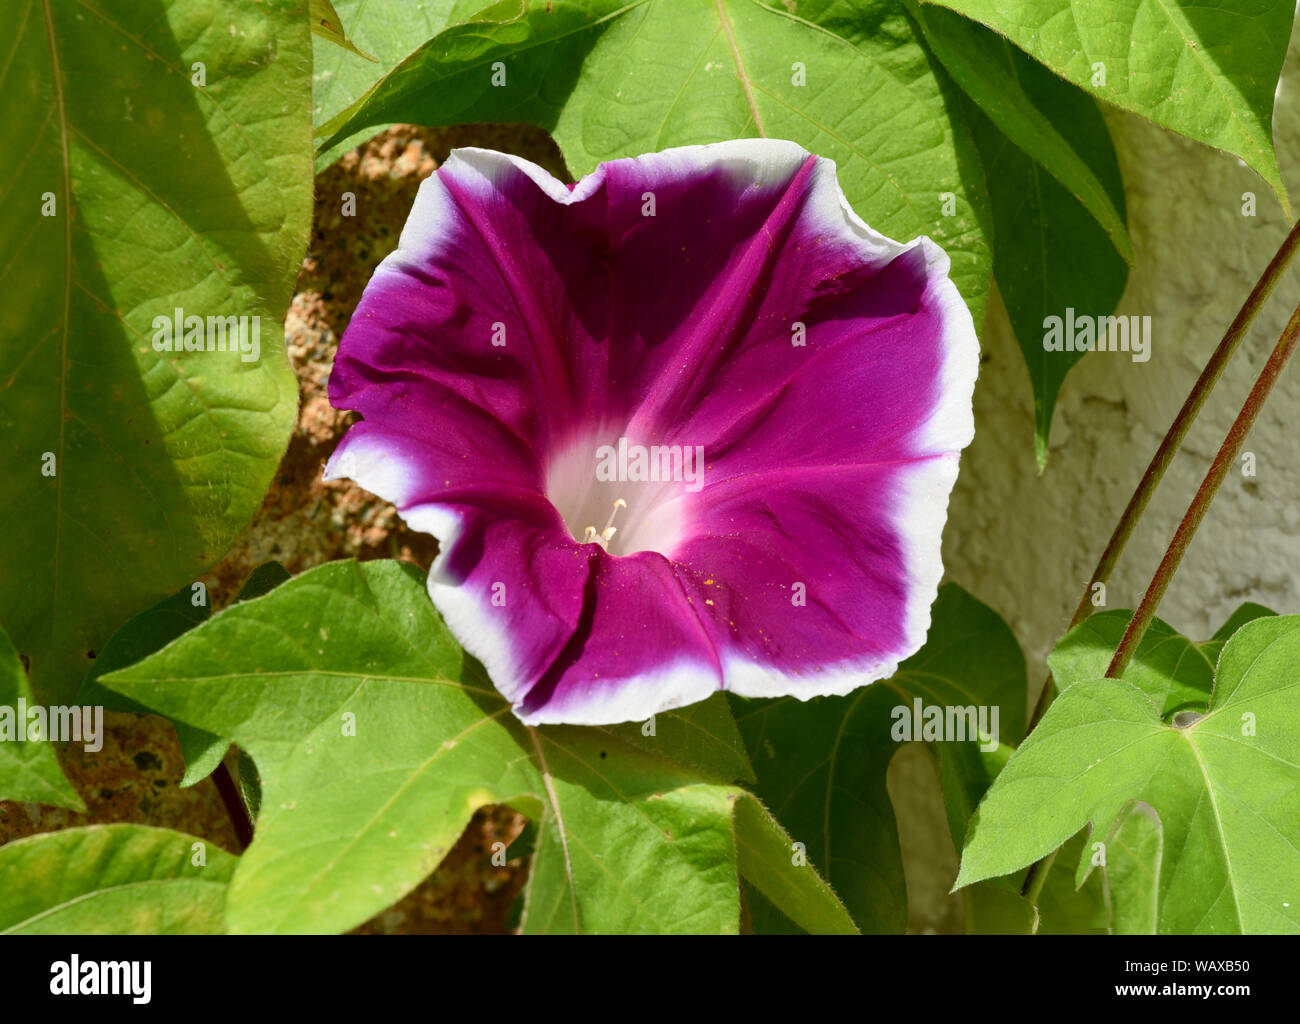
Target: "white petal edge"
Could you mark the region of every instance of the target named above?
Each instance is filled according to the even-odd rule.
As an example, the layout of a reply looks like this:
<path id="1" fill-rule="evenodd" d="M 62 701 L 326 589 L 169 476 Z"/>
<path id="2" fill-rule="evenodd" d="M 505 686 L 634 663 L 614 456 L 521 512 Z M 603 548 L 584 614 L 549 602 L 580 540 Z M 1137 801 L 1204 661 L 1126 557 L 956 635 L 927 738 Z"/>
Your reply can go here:
<path id="1" fill-rule="evenodd" d="M 837 178 L 835 160 L 819 156 L 816 171 L 817 176 L 809 201 L 808 214 L 829 236 L 850 242 L 868 262 L 890 259 L 920 246 L 924 257 L 928 282 L 927 297 L 938 304 L 942 326 L 943 354 L 937 404 L 916 436 L 917 451 L 924 455 L 959 451 L 969 445 L 974 436 L 973 393 L 979 369 L 979 344 L 971 313 L 950 275 L 951 261 L 947 253 L 928 236 L 921 235 L 906 243 L 896 242 L 867 225 L 850 205 Z"/>

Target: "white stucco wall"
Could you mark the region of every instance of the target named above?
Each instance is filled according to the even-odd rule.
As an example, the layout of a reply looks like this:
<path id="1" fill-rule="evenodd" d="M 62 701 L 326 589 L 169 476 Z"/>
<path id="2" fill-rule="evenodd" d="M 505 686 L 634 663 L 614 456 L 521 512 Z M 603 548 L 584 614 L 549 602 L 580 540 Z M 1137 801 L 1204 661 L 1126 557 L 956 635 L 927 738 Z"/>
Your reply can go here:
<path id="1" fill-rule="evenodd" d="M 943 545 L 948 576 L 1000 611 L 1020 639 L 1030 663 L 1032 688 L 1040 685 L 1049 648 L 1063 630 L 1114 523 L 1197 375 L 1289 228 L 1279 203 L 1261 179 L 1235 158 L 1171 134 L 1137 117 L 1111 110 L 1106 112 L 1123 171 L 1136 260 L 1118 313 L 1152 316 L 1152 357 L 1142 364 L 1123 353 L 1091 353 L 1068 375 L 1056 411 L 1046 472 L 1038 476 L 1032 446 L 1032 400 L 1027 371 L 999 299 L 992 301 L 983 334 L 984 364 L 975 394 L 977 436 L 963 458 Z M 1257 455 L 1257 478 L 1230 473 L 1160 609 L 1160 616 L 1196 639 L 1211 634 L 1243 600 L 1257 600 L 1280 612 L 1300 612 L 1300 366 L 1284 373 L 1245 448 Z M 1257 373 L 1300 297 L 1299 260 L 1278 287 L 1206 406 L 1153 501 L 1108 586 L 1108 607 L 1134 607 Z M 1300 211 L 1300 34 L 1294 34 L 1278 97 L 1274 136 L 1284 179 Z M 1258 196 L 1256 217 L 1241 215 L 1244 192 Z"/>

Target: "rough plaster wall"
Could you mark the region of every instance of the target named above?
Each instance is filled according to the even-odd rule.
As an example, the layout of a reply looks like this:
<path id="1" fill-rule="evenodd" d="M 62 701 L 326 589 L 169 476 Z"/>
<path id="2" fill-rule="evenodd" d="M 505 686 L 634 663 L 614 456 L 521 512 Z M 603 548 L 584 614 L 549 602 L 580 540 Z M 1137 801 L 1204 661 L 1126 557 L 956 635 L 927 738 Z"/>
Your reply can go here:
<path id="1" fill-rule="evenodd" d="M 975 397 L 976 438 L 963 457 L 943 542 L 947 575 L 1003 614 L 1025 650 L 1032 694 L 1044 680 L 1046 654 L 1062 633 L 1119 514 L 1198 374 L 1290 226 L 1265 183 L 1235 158 L 1185 140 L 1132 115 L 1106 110 L 1123 173 L 1136 260 L 1118 313 L 1152 316 L 1152 356 L 1143 364 L 1122 353 L 1089 353 L 1068 375 L 1056 411 L 1046 472 L 1040 477 L 1034 460 L 1032 398 L 1026 367 L 1000 301 L 994 296 L 983 331 L 983 363 Z M 1238 469 L 1229 475 L 1160 608 L 1161 617 L 1194 638 L 1208 637 L 1241 602 L 1254 599 L 1284 614 L 1300 610 L 1300 368 L 1293 365 L 1279 381 L 1245 448 L 1257 456 L 1257 477 L 1247 480 Z M 1108 608 L 1132 608 L 1139 599 L 1193 494 L 1300 295 L 1300 266 L 1293 265 L 1254 324 L 1167 474 L 1108 585 Z M 907 869 L 913 932 L 960 928 L 960 899 L 946 894 L 956 867 L 933 771 L 906 750 L 891 768 L 890 777 Z M 1300 33 L 1293 34 L 1276 106 L 1274 132 L 1281 172 L 1300 211 Z M 1241 215 L 1244 192 L 1257 195 L 1257 216 Z"/>
<path id="2" fill-rule="evenodd" d="M 1152 356 L 1145 364 L 1124 353 L 1090 353 L 1067 376 L 1055 416 L 1046 471 L 1040 478 L 1033 459 L 1031 391 L 1023 360 L 999 300 L 992 303 L 983 334 L 984 362 L 975 396 L 977 436 L 963 458 L 943 547 L 949 576 L 1003 614 L 1026 650 L 1034 690 L 1041 684 L 1047 652 L 1066 624 L 1117 517 L 1206 360 L 1290 227 L 1277 201 L 1260 178 L 1234 158 L 1174 135 L 1134 116 L 1106 111 L 1123 172 L 1136 259 L 1118 313 L 1152 316 Z M 1245 446 L 1257 456 L 1257 478 L 1249 480 L 1238 470 L 1229 475 L 1160 609 L 1160 616 L 1196 639 L 1210 635 L 1243 600 L 1257 600 L 1280 612 L 1300 612 L 1300 368 L 1286 371 Z M 1293 266 L 1252 328 L 1168 472 L 1108 586 L 1108 608 L 1133 607 L 1300 294 L 1300 268 Z M 1300 34 L 1293 34 L 1275 112 L 1275 139 L 1284 178 L 1295 201 L 1300 201 Z M 1244 192 L 1258 196 L 1256 217 L 1241 215 Z"/>

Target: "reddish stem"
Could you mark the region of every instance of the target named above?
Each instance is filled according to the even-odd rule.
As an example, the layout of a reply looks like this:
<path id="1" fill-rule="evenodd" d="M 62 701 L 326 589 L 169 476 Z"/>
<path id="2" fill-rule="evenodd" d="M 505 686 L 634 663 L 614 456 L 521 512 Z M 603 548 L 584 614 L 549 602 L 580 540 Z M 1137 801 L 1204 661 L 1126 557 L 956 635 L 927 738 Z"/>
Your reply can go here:
<path id="1" fill-rule="evenodd" d="M 1091 614 L 1094 585 L 1107 581 L 1153 494 L 1203 406 L 1260 310 L 1300 246 L 1300 222 L 1296 223 L 1270 261 L 1213 353 L 1166 433 L 1117 523 L 1100 557 L 1071 619 L 1067 631 L 1076 627 Z M 1033 730 L 1052 700 L 1053 681 L 1049 672 L 1030 719 L 1027 732 Z"/>
<path id="2" fill-rule="evenodd" d="M 253 839 L 254 827 L 237 785 L 224 761 L 219 763 L 213 774 L 213 778 L 239 844 L 241 853 L 248 848 Z"/>
<path id="3" fill-rule="evenodd" d="M 1160 563 L 1137 610 L 1133 616 L 1106 672 L 1107 678 L 1119 677 L 1131 659 L 1154 615 L 1190 543 L 1224 479 L 1236 460 L 1249 433 L 1282 371 L 1293 354 L 1300 338 L 1300 306 L 1297 306 L 1198 489 Z"/>

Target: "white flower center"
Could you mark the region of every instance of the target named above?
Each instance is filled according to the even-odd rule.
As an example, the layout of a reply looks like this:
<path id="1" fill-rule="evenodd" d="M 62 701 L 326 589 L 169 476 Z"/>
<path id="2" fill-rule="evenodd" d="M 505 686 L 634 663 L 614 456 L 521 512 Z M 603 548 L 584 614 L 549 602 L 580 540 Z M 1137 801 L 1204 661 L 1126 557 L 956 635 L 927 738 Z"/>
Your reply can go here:
<path id="1" fill-rule="evenodd" d="M 546 496 L 560 514 L 573 538 L 581 543 L 596 543 L 613 555 L 627 555 L 648 550 L 670 557 L 684 536 L 686 510 L 685 495 L 699 489 L 700 457 L 694 449 L 683 458 L 680 447 L 676 464 L 669 453 L 662 465 L 670 469 L 685 465 L 685 472 L 659 472 L 659 463 L 649 468 L 648 457 L 638 459 L 638 448 L 650 453 L 651 447 L 632 445 L 616 435 L 607 442 L 608 432 L 573 443 L 550 461 L 546 480 Z"/>

